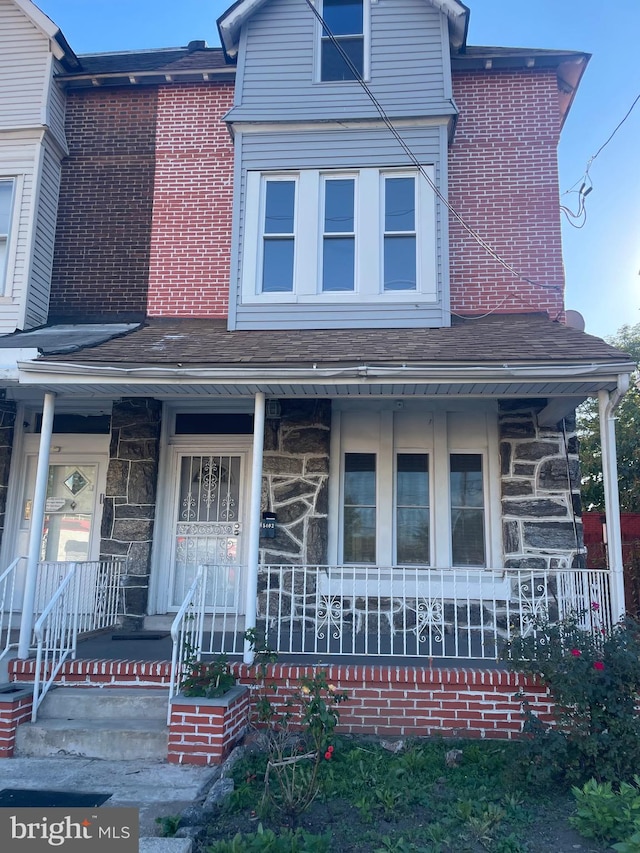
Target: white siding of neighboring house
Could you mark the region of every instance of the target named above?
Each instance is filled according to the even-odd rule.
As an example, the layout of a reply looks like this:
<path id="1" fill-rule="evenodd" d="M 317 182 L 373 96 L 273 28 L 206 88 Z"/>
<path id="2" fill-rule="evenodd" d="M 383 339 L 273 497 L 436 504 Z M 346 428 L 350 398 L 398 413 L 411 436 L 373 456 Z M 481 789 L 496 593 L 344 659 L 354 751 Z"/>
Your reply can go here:
<path id="1" fill-rule="evenodd" d="M 6 282 L 0 297 L 0 334 L 45 323 L 48 305 L 61 157 L 64 150 L 64 94 L 52 79 L 54 65 L 49 38 L 10 0 L 0 0 L 0 177 L 13 177 L 16 183 Z"/>

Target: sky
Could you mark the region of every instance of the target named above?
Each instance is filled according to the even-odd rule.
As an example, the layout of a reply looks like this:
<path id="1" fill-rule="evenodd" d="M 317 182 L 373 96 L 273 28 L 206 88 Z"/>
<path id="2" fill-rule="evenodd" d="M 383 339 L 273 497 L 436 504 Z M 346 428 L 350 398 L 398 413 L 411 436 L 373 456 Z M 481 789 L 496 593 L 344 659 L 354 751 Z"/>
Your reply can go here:
<path id="1" fill-rule="evenodd" d="M 563 193 L 580 183 L 589 161 L 613 132 L 640 93 L 640 66 L 635 48 L 640 34 L 640 0 L 465 0 L 471 11 L 468 44 L 577 50 L 593 54 L 564 127 L 559 148 L 561 202 L 575 211 L 578 196 Z M 566 281 L 566 307 L 584 315 L 587 332 L 601 337 L 614 335 L 623 324 L 640 324 L 640 101 L 616 134 L 591 164 L 589 174 L 594 188 L 586 199 L 587 222 L 579 231 L 564 222 L 563 232 Z M 205 39 L 210 46 L 219 46 L 216 21 L 232 0 L 97 0 L 36 0 L 36 4 L 58 25 L 76 53 L 97 52 L 183 46 L 193 39 Z"/>

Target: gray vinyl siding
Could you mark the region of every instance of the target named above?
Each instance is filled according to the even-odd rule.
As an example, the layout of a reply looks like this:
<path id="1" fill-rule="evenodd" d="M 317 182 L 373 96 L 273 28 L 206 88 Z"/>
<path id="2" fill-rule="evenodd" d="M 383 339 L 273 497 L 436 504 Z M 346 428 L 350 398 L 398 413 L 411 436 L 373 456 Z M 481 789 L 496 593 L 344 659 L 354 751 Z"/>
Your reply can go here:
<path id="1" fill-rule="evenodd" d="M 247 171 L 361 168 L 412 167 L 412 163 L 386 127 L 363 127 L 358 129 L 298 131 L 238 134 L 236 141 L 236 157 L 242 162 L 237 242 L 238 251 L 234 254 L 232 290 L 236 297 L 231 300 L 230 327 L 240 329 L 383 327 L 443 326 L 442 290 L 443 216 L 440 203 L 436 203 L 437 302 L 420 302 L 419 294 L 413 302 L 355 303 L 272 304 L 241 304 L 243 226 L 245 216 Z M 441 182 L 441 161 L 446 155 L 446 134 L 439 125 L 402 128 L 402 135 L 422 165 L 434 165 L 436 184 Z"/>
<path id="2" fill-rule="evenodd" d="M 46 322 L 48 310 L 57 213 L 57 208 L 61 170 L 60 162 L 56 155 L 45 145 L 44 149 L 35 226 L 34 245 L 25 316 L 25 328 L 29 328 Z"/>
<path id="3" fill-rule="evenodd" d="M 49 57 L 49 39 L 37 29 L 18 7 L 8 0 L 0 0 L 0 129 L 40 125 L 43 117 L 43 105 L 48 91 Z"/>
<path id="4" fill-rule="evenodd" d="M 310 9 L 301 0 L 270 0 L 249 19 L 243 33 L 236 97 L 236 105 L 228 117 L 234 121 L 295 121 L 344 118 L 371 118 L 379 116 L 377 110 L 361 87 L 355 82 L 325 83 L 314 82 L 314 64 L 316 48 L 315 19 Z M 370 88 L 386 112 L 392 117 L 451 114 L 449 69 L 445 57 L 449 49 L 446 24 L 442 14 L 424 0 L 379 0 L 371 5 L 371 65 Z"/>

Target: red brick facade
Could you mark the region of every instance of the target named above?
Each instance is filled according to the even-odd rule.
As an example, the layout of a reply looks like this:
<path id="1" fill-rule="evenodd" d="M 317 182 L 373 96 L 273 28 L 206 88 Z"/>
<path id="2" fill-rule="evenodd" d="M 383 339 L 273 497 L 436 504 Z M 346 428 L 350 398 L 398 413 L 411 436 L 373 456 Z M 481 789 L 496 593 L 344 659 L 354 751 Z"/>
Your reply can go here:
<path id="1" fill-rule="evenodd" d="M 189 700 L 179 697 L 172 703 L 169 727 L 168 750 L 168 759 L 170 763 L 203 765 L 220 764 L 228 755 L 235 744 L 245 733 L 249 719 L 250 693 L 244 688 L 236 688 L 219 699 L 208 700 L 196 699 Z"/>
<path id="2" fill-rule="evenodd" d="M 156 169 L 149 283 L 148 313 L 152 316 L 226 317 L 228 307 L 232 207 L 233 203 L 233 144 L 222 118 L 233 104 L 233 83 L 212 86 L 206 84 L 163 87 L 159 90 L 156 144 Z"/>
<path id="3" fill-rule="evenodd" d="M 25 692 L 19 690 L 15 693 L 0 693 L 0 758 L 11 758 L 14 753 L 17 727 L 21 724 L 31 720 L 33 701 L 32 691 Z"/>
<path id="4" fill-rule="evenodd" d="M 518 273 L 546 287 L 535 286 L 517 278 L 489 256 L 454 218 L 450 216 L 450 278 L 452 311 L 462 313 L 547 311 L 554 318 L 562 313 L 564 280 L 562 258 L 556 147 L 560 130 L 556 73 L 552 71 L 483 72 L 453 74 L 453 92 L 460 114 L 449 160 L 449 201 L 469 225 L 481 235 L 499 255 L 510 263 Z"/>
<path id="5" fill-rule="evenodd" d="M 142 317 L 146 311 L 155 152 L 156 88 L 88 90 L 68 94 L 66 130 L 70 156 L 63 163 L 51 292 L 49 323 L 61 319 L 74 319 L 86 322 L 94 318 L 138 315 Z"/>

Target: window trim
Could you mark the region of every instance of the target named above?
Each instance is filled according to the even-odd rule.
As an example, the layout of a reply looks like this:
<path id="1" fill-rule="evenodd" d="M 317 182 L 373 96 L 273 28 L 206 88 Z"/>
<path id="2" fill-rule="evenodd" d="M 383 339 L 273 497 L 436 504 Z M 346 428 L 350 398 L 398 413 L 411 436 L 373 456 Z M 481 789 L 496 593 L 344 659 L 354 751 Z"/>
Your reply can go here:
<path id="1" fill-rule="evenodd" d="M 436 305 L 438 301 L 437 227 L 435 194 L 423 176 L 414 168 L 381 168 L 309 169 L 266 171 L 248 170 L 245 179 L 245 198 L 240 283 L 242 304 L 319 304 L 346 305 L 418 302 Z M 416 260 L 417 288 L 410 290 L 384 290 L 383 274 L 384 222 L 383 188 L 386 177 L 413 177 L 416 182 Z M 324 184 L 327 179 L 354 179 L 355 278 L 353 291 L 322 291 L 323 201 Z M 294 287 L 292 292 L 262 292 L 262 242 L 267 183 L 273 180 L 296 180 L 296 206 L 294 220 Z M 363 237 L 374 233 L 378 242 L 377 251 L 372 251 L 371 240 Z M 431 165 L 423 167 L 430 178 L 434 180 L 435 168 Z"/>
<path id="2" fill-rule="evenodd" d="M 319 85 L 326 86 L 336 85 L 340 86 L 349 85 L 359 85 L 355 79 L 341 80 L 322 80 L 322 25 L 316 17 L 314 36 L 314 83 Z M 362 0 L 363 4 L 363 68 L 362 79 L 366 82 L 371 81 L 371 5 L 377 2 L 377 0 Z M 322 0 L 312 0 L 318 9 L 319 13 L 323 18 L 324 9 Z"/>

